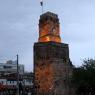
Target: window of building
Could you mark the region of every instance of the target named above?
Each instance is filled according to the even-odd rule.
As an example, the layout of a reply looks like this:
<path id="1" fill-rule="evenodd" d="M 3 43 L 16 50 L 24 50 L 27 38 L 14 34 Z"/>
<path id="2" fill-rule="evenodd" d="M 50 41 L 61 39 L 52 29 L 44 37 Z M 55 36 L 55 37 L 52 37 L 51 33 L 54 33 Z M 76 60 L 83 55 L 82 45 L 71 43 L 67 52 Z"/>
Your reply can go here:
<path id="1" fill-rule="evenodd" d="M 3 66 L 4 69 L 9 69 L 13 67 L 10 66 Z"/>
<path id="2" fill-rule="evenodd" d="M 3 84 L 3 81 L 1 81 L 1 84 Z"/>

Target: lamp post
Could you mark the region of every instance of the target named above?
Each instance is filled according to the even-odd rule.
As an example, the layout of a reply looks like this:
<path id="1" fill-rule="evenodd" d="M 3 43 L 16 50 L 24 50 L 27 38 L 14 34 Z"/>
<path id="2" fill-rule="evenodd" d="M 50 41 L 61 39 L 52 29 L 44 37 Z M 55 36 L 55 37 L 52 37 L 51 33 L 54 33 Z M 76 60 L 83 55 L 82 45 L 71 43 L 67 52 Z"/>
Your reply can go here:
<path id="1" fill-rule="evenodd" d="M 18 60 L 18 53 L 17 55 L 17 95 L 19 95 L 19 71 Z"/>

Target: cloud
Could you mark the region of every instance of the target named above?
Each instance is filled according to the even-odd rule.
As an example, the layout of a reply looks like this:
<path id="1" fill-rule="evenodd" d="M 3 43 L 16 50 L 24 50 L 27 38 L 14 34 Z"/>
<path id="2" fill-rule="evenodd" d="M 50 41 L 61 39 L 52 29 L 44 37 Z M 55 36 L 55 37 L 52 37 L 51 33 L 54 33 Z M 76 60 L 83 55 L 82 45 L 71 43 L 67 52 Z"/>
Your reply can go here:
<path id="1" fill-rule="evenodd" d="M 38 38 L 38 34 L 39 32 L 38 27 L 39 17 L 41 13 L 40 1 L 36 0 L 0 0 L 0 62 L 3 62 L 11 59 L 15 60 L 16 58 L 15 54 L 16 55 L 18 53 L 20 57 L 20 63 L 25 65 L 26 69 L 26 70 L 31 71 L 33 68 L 33 46 L 34 42 L 37 42 Z M 44 12 L 49 11 L 51 11 L 57 13 L 59 17 L 61 29 L 61 34 L 62 42 L 67 43 L 69 44 L 70 48 L 70 57 L 74 64 L 76 65 L 81 64 L 81 59 L 87 57 L 94 57 L 94 52 L 93 52 L 95 47 L 94 42 L 95 44 L 95 9 L 95 0 L 68 0 L 64 1 L 60 0 L 45 0 L 44 3 Z"/>
<path id="2" fill-rule="evenodd" d="M 0 62 L 5 61 L 12 59 L 14 60 L 17 58 L 13 57 L 18 53 L 21 58 L 20 57 L 21 61 L 19 62 L 24 62 L 21 64 L 26 64 L 25 62 L 27 61 L 28 66 L 30 64 L 32 65 L 33 63 L 32 61 L 33 59 L 31 56 L 30 61 L 28 57 L 27 59 L 28 53 L 26 56 L 26 54 L 30 49 L 31 54 L 32 57 L 33 52 L 31 49 L 33 48 L 33 44 L 37 39 L 37 35 L 38 35 L 36 31 L 37 31 L 38 18 L 36 12 L 34 13 L 35 9 L 37 12 L 36 6 L 33 4 L 36 2 L 31 2 L 31 0 L 28 1 L 24 0 L 13 0 L 15 1 L 11 0 L 7 0 L 9 1 L 4 2 L 6 1 L 0 1 Z M 23 58 L 26 57 L 26 59 Z M 31 68 L 30 72 L 32 70 Z"/>

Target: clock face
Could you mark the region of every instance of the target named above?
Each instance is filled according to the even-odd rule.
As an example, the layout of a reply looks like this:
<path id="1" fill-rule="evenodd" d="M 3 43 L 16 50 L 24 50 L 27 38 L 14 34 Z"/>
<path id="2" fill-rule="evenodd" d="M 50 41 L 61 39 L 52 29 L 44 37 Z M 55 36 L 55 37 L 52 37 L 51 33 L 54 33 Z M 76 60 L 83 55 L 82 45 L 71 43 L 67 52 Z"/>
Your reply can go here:
<path id="1" fill-rule="evenodd" d="M 54 27 L 52 27 L 52 34 L 56 35 L 57 33 L 57 29 L 54 25 Z"/>
<path id="2" fill-rule="evenodd" d="M 56 32 L 56 28 L 54 27 L 52 30 L 52 32 Z"/>

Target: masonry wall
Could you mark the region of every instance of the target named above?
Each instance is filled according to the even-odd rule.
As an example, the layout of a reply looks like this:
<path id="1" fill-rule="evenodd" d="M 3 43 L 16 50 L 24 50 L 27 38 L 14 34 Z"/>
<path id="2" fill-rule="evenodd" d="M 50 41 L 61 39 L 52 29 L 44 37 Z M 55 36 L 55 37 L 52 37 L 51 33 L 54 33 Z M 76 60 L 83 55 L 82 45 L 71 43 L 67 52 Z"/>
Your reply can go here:
<path id="1" fill-rule="evenodd" d="M 69 86 L 70 88 L 69 83 L 70 75 L 72 71 L 69 58 L 69 53 L 68 46 L 67 44 L 52 42 L 43 42 L 41 43 L 39 42 L 34 44 L 34 71 L 35 77 L 34 81 L 35 95 L 56 95 L 54 94 L 59 95 L 69 95 Z"/>

